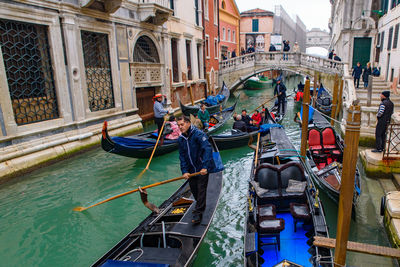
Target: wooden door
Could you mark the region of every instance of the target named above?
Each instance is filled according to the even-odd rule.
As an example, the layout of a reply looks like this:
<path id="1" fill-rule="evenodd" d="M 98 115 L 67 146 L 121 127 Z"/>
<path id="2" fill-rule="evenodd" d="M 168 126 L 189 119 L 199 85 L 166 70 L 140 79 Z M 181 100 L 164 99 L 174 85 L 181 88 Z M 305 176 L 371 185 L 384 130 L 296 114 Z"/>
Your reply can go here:
<path id="1" fill-rule="evenodd" d="M 146 87 L 144 88 L 137 88 L 136 91 L 138 111 L 138 113 L 142 119 L 144 121 L 152 119 L 154 116 L 153 107 L 153 103 L 152 99 L 155 94 L 155 88 L 153 87 Z"/>

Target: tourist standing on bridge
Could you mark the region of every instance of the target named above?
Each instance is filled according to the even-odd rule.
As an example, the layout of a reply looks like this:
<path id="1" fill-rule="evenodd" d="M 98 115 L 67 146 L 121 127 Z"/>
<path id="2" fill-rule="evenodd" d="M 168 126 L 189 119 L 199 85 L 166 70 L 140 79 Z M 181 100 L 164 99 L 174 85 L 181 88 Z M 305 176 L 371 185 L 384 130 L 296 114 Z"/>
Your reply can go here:
<path id="1" fill-rule="evenodd" d="M 371 64 L 369 61 L 364 69 L 363 76 L 364 88 L 367 88 L 368 87 L 369 75 L 373 74 L 372 73 Z"/>
<path id="2" fill-rule="evenodd" d="M 333 60 L 334 51 L 335 51 L 333 48 L 329 54 L 328 59 Z"/>
<path id="3" fill-rule="evenodd" d="M 362 68 L 360 62 L 359 63 L 358 61 L 356 66 L 353 70 L 352 75 L 354 78 L 354 85 L 357 87 L 355 88 L 359 88 L 359 83 L 362 72 Z"/>
<path id="4" fill-rule="evenodd" d="M 300 48 L 297 41 L 296 43 L 295 41 L 293 48 L 293 52 L 295 53 L 299 53 L 300 52 Z"/>
<path id="5" fill-rule="evenodd" d="M 206 198 L 209 173 L 215 171 L 215 166 L 212 153 L 212 147 L 208 140 L 208 137 L 205 133 L 191 125 L 190 118 L 183 116 L 178 119 L 178 126 L 182 133 L 178 138 L 179 150 L 179 155 L 181 171 L 185 179 L 189 179 L 189 183 L 191 191 L 196 201 L 195 207 L 193 211 L 192 223 L 197 224 L 201 223 L 202 215 L 206 207 Z M 189 178 L 189 173 L 200 172 L 200 175 L 194 176 Z"/>
<path id="6" fill-rule="evenodd" d="M 164 101 L 162 101 L 163 95 L 161 94 L 156 94 L 153 98 L 154 104 L 153 108 L 155 120 L 158 130 L 158 134 L 160 134 L 162 126 L 164 122 L 164 116 L 169 113 L 164 107 L 166 107 L 167 101 L 166 97 L 164 95 Z"/>
<path id="7" fill-rule="evenodd" d="M 236 56 L 236 50 L 235 49 L 232 51 L 231 58 L 235 58 Z"/>
<path id="8" fill-rule="evenodd" d="M 375 133 L 376 141 L 376 149 L 372 150 L 372 152 L 376 152 L 379 153 L 383 151 L 386 137 L 386 132 L 387 128 L 390 123 L 391 117 L 393 113 L 394 107 L 394 105 L 390 99 L 389 100 L 390 95 L 390 91 L 383 91 L 380 96 L 382 103 L 381 101 L 377 115 L 377 124 Z"/>
<path id="9" fill-rule="evenodd" d="M 246 52 L 244 48 L 242 46 L 241 50 L 240 55 L 243 56 L 247 53 Z"/>
<path id="10" fill-rule="evenodd" d="M 291 43 L 287 40 L 285 41 L 283 41 L 284 46 L 283 49 L 284 52 L 288 52 L 290 51 L 290 47 L 289 43 Z M 288 60 L 288 55 L 285 53 L 283 53 L 283 60 Z"/>
<path id="11" fill-rule="evenodd" d="M 284 114 L 285 112 L 285 108 L 286 92 L 286 88 L 284 84 L 282 83 L 280 78 L 278 78 L 277 83 L 274 90 L 274 97 L 275 95 L 278 99 L 278 112 L 276 113 L 280 114 Z M 282 113 L 281 112 L 281 106 L 282 108 Z"/>

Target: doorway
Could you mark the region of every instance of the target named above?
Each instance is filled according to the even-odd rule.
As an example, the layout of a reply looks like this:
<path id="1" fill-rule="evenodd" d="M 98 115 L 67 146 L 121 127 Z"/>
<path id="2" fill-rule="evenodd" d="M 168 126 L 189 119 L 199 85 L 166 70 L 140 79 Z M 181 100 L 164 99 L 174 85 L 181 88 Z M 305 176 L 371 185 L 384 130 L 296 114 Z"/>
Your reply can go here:
<path id="1" fill-rule="evenodd" d="M 363 37 L 361 38 L 354 38 L 353 55 L 353 59 L 352 63 L 353 69 L 356 65 L 359 61 L 363 67 L 370 61 L 371 48 L 371 44 L 372 38 L 368 37 Z"/>
<path id="2" fill-rule="evenodd" d="M 139 115 L 142 119 L 144 121 L 152 119 L 154 116 L 153 107 L 153 103 L 152 99 L 155 94 L 155 87 L 145 87 L 143 88 L 137 88 L 136 91 L 137 102 L 138 112 Z"/>

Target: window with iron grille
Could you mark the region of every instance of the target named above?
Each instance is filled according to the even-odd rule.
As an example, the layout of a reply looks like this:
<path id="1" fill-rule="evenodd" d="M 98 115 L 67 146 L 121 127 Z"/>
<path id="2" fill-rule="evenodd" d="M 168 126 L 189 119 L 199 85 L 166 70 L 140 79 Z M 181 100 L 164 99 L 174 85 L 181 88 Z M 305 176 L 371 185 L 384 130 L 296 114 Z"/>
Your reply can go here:
<path id="1" fill-rule="evenodd" d="M 112 80 L 110 60 L 109 53 L 108 38 L 107 34 L 85 31 L 81 31 L 81 35 L 84 59 L 88 97 L 88 103 L 91 111 L 96 111 L 109 109 L 115 106 L 114 100 Z"/>
<path id="2" fill-rule="evenodd" d="M 159 63 L 160 63 L 159 55 L 158 54 L 157 49 L 153 41 L 147 36 L 141 36 L 137 41 L 135 45 L 134 50 L 133 61 L 136 62 Z"/>
<path id="3" fill-rule="evenodd" d="M 389 30 L 388 42 L 387 46 L 387 50 L 391 50 L 391 47 L 393 35 L 393 28 L 392 26 Z"/>
<path id="4" fill-rule="evenodd" d="M 9 20 L 0 19 L 0 45 L 3 57 L 7 79 L 15 120 L 18 125 L 26 124 L 58 118 L 59 114 L 53 75 L 47 31 L 48 26 L 27 23 Z"/>
<path id="5" fill-rule="evenodd" d="M 399 32 L 399 26 L 400 24 L 397 24 L 395 27 L 395 29 L 393 41 L 393 49 L 396 49 L 397 47 Z"/>

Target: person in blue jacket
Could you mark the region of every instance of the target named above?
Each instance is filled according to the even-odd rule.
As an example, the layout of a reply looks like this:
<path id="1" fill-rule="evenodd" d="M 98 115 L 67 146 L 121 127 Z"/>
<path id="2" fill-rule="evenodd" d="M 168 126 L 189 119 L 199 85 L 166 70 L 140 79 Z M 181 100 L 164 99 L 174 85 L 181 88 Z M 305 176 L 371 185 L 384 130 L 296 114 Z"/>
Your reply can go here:
<path id="1" fill-rule="evenodd" d="M 363 70 L 361 66 L 360 62 L 357 62 L 356 68 L 355 66 L 352 73 L 352 75 L 354 78 L 354 85 L 357 87 L 355 88 L 359 88 L 359 84 L 361 75 Z"/>
<path id="2" fill-rule="evenodd" d="M 178 125 L 182 133 L 178 139 L 180 165 L 182 173 L 185 179 L 189 179 L 190 188 L 196 201 L 196 205 L 193 214 L 192 223 L 197 224 L 201 222 L 202 216 L 206 206 L 206 197 L 209 173 L 215 171 L 215 166 L 213 158 L 212 149 L 211 145 L 208 140 L 208 136 L 202 131 L 191 125 L 190 119 L 186 116 L 178 117 Z M 189 178 L 189 173 L 200 172 L 200 175 L 194 176 Z"/>

